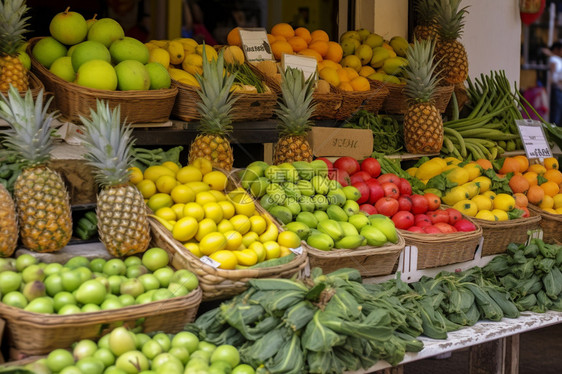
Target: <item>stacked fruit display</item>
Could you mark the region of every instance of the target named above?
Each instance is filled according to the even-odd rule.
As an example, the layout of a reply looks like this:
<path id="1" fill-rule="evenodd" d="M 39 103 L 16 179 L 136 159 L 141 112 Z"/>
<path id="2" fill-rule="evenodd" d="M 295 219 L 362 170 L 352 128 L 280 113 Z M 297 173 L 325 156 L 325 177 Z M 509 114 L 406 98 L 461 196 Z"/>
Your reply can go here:
<path id="1" fill-rule="evenodd" d="M 251 164 L 243 171 L 240 177 L 241 183 L 256 199 L 260 199 L 260 204 L 290 231 L 297 233 L 301 239 L 306 241 L 308 245 L 321 250 L 342 249 L 353 249 L 364 245 L 381 246 L 389 242 L 396 243 L 398 239 L 394 225 L 388 217 L 375 215 L 368 218 L 361 210 L 357 201 L 361 198 L 361 193 L 355 187 L 339 182 L 335 173 L 329 177 L 329 168 L 324 160 L 317 159 L 311 162 L 300 161 L 271 165 L 258 161 Z"/>
<path id="2" fill-rule="evenodd" d="M 114 309 L 187 295 L 198 286 L 198 278 L 186 269 L 175 270 L 168 266 L 169 260 L 167 252 L 160 248 L 154 247 L 145 252 L 142 257 L 132 256 L 124 260 L 116 258 L 107 260 L 100 258 L 90 260 L 81 256 L 75 256 L 64 264 L 39 262 L 36 258 L 26 253 L 15 258 L 0 259 L 0 290 L 2 297 L 2 303 L 31 312 L 64 315 Z"/>
<path id="3" fill-rule="evenodd" d="M 91 340 L 86 339 L 78 341 L 70 351 L 65 349 L 56 349 L 49 353 L 46 357 L 24 366 L 23 369 L 29 370 L 34 373 L 61 373 L 65 374 L 96 373 L 114 374 L 129 373 L 218 373 L 251 374 L 255 372 L 253 368 L 246 364 L 240 363 L 240 355 L 236 347 L 226 344 L 216 345 L 200 339 L 195 335 L 187 331 L 183 331 L 173 335 L 162 333 L 158 333 L 152 336 L 141 333 L 135 333 L 123 327 L 117 327 L 110 333 L 102 337 L 97 343 Z"/>
<path id="4" fill-rule="evenodd" d="M 165 226 L 171 233 L 173 238 L 183 243 L 186 248 L 197 257 L 207 256 L 218 262 L 221 269 L 238 269 L 255 265 L 261 262 L 287 256 L 292 253 L 290 249 L 300 247 L 300 238 L 292 232 L 280 232 L 268 215 L 257 212 L 253 199 L 242 189 L 234 189 L 226 193 L 228 178 L 226 174 L 219 170 L 213 170 L 210 161 L 203 159 L 196 159 L 194 163 L 180 168 L 177 164 L 170 162 L 148 167 L 143 174 L 140 169 L 132 168 L 131 180 L 145 198 L 148 206 L 154 213 L 153 217 Z"/>
<path id="5" fill-rule="evenodd" d="M 136 39 L 125 36 L 123 29 L 119 23 L 112 18 L 92 19 L 86 21 L 82 15 L 68 9 L 52 17 L 50 25 L 50 36 L 42 38 L 33 45 L 31 51 L 34 58 L 52 73 L 66 81 L 75 83 L 81 86 L 97 89 L 126 91 L 131 90 L 143 90 L 169 88 L 171 81 L 167 70 L 160 64 L 149 62 L 149 50 L 143 43 Z"/>
<path id="6" fill-rule="evenodd" d="M 346 67 L 350 67 L 369 79 L 398 84 L 403 84 L 402 78 L 402 67 L 409 63 L 405 58 L 407 49 L 410 45 L 404 37 L 395 36 L 388 40 L 384 40 L 382 36 L 364 29 L 344 32 L 340 38 L 340 42 L 343 52 L 342 66 Z"/>

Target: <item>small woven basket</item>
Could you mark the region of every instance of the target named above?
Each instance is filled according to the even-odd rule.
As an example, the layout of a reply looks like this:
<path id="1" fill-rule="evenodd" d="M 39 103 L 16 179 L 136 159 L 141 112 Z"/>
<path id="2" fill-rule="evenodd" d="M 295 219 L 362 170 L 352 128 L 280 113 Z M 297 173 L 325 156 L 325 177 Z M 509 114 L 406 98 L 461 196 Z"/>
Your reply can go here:
<path id="1" fill-rule="evenodd" d="M 323 251 L 310 246 L 303 242 L 303 246 L 307 250 L 311 269 L 312 267 L 321 267 L 324 273 L 328 273 L 341 268 L 355 268 L 360 272 L 362 277 L 369 277 L 387 275 L 392 273 L 400 255 L 405 246 L 405 241 L 402 235 L 398 234 L 399 241 L 395 244 L 390 244 L 379 247 L 368 246 L 364 246 L 353 249 L 336 249 L 329 251 Z"/>
<path id="2" fill-rule="evenodd" d="M 404 114 L 408 107 L 408 103 L 407 98 L 403 92 L 405 85 L 402 85 L 390 83 L 383 83 L 389 91 L 389 93 L 383 105 L 382 110 L 391 114 Z M 434 93 L 431 98 L 432 102 L 441 113 L 445 112 L 451 97 L 454 87 L 453 85 L 447 85 L 443 86 L 437 86 Z"/>
<path id="3" fill-rule="evenodd" d="M 38 95 L 41 90 L 45 91 L 45 87 L 41 81 L 33 72 L 29 71 L 28 72 L 28 90 L 30 90 L 34 99 L 36 99 Z M 7 91 L 0 91 L 0 93 L 4 95 L 5 96 L 7 95 Z M 27 92 L 20 92 L 20 96 L 24 97 L 26 93 Z M 45 96 L 46 92 L 44 92 Z"/>
<path id="4" fill-rule="evenodd" d="M 540 215 L 541 219 L 540 222 L 540 226 L 543 232 L 543 240 L 548 243 L 562 243 L 562 214 L 554 214 L 547 212 L 540 208 L 534 205 L 528 204 L 529 211 L 534 213 Z"/>
<path id="5" fill-rule="evenodd" d="M 424 269 L 442 266 L 455 263 L 465 262 L 474 259 L 476 251 L 482 237 L 483 231 L 479 224 L 469 217 L 463 215 L 463 218 L 467 219 L 476 225 L 476 230 L 471 232 L 459 232 L 443 234 L 424 234 L 412 232 L 405 230 L 399 230 L 400 234 L 404 237 L 406 246 L 414 246 L 418 248 L 417 269 Z"/>
<path id="6" fill-rule="evenodd" d="M 181 331 L 186 323 L 194 322 L 202 297 L 201 289 L 197 288 L 187 295 L 138 305 L 134 305 L 117 309 L 70 315 L 39 314 L 30 312 L 4 304 L 0 304 L 0 317 L 6 320 L 9 340 L 14 349 L 20 353 L 27 356 L 47 354 L 56 348 L 69 348 L 73 343 L 82 339 L 91 339 L 96 340 L 116 327 L 124 325 L 130 328 L 142 327 L 143 332 L 163 331 L 169 333 L 175 333 Z"/>
<path id="7" fill-rule="evenodd" d="M 318 93 L 313 93 L 313 103 L 315 104 L 315 108 L 312 115 L 312 119 L 336 119 L 338 111 L 342 104 L 342 98 L 341 93 L 336 91 L 333 87 L 330 86 L 330 92 L 322 94 Z"/>
<path id="8" fill-rule="evenodd" d="M 521 218 L 504 221 L 491 221 L 480 219 L 474 219 L 475 222 L 482 227 L 483 245 L 482 252 L 482 256 L 492 255 L 506 252 L 507 246 L 511 243 L 524 243 L 529 239 L 528 231 L 538 230 L 542 216 L 530 210 L 530 217 Z"/>
<path id="9" fill-rule="evenodd" d="M 353 115 L 357 111 L 361 109 L 377 112 L 383 105 L 389 93 L 387 88 L 377 83 L 370 83 L 371 88 L 366 91 L 344 91 L 337 89 L 336 90 L 340 92 L 342 96 L 342 103 L 336 115 L 336 119 L 341 120 L 347 119 Z"/>
<path id="10" fill-rule="evenodd" d="M 370 85 L 372 94 L 363 105 L 363 109 L 375 113 L 379 112 L 382 108 L 390 92 L 386 86 L 381 82 L 373 80 L 369 80 Z"/>
<path id="11" fill-rule="evenodd" d="M 50 72 L 35 59 L 31 51 L 35 43 L 42 38 L 37 37 L 31 39 L 27 51 L 31 58 L 32 70 L 43 83 L 48 91 L 54 93 L 54 106 L 61 114 L 65 120 L 79 123 L 81 116 L 90 117 L 90 108 L 95 109 L 97 99 L 108 101 L 111 108 L 121 105 L 121 120 L 125 120 L 129 123 L 155 123 L 168 121 L 178 89 L 174 87 L 168 89 L 129 91 L 115 91 L 92 89 L 68 82 Z"/>

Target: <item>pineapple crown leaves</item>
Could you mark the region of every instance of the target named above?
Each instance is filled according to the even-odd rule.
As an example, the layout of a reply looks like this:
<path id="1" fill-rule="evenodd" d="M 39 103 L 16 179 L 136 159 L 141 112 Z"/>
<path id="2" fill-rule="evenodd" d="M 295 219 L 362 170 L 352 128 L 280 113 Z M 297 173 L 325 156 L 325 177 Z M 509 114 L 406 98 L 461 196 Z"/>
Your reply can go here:
<path id="1" fill-rule="evenodd" d="M 15 156 L 18 163 L 25 167 L 35 167 L 47 163 L 51 157 L 50 153 L 53 147 L 51 123 L 54 117 L 55 113 L 46 114 L 52 98 L 51 96 L 43 106 L 44 94 L 42 89 L 35 100 L 35 103 L 30 89 L 22 97 L 19 92 L 14 86 L 10 85 L 7 97 L 2 94 L 0 104 L 0 118 L 8 122 L 10 128 L 0 133 L 5 136 L 4 143 L 5 148 L 4 153 L 9 156 Z"/>
<path id="2" fill-rule="evenodd" d="M 455 40 L 461 37 L 464 25 L 464 18 L 468 12 L 468 6 L 458 9 L 462 0 L 439 0 L 436 2 L 437 10 L 436 20 L 439 26 L 438 32 L 440 37 L 446 40 Z"/>
<path id="3" fill-rule="evenodd" d="M 0 0 L 0 54 L 16 55 L 18 49 L 23 43 L 24 39 L 23 34 L 27 32 L 28 20 L 32 17 L 24 17 L 25 13 L 30 9 L 26 5 L 24 0 Z"/>
<path id="4" fill-rule="evenodd" d="M 83 142 L 87 150 L 84 157 L 89 165 L 93 167 L 95 180 L 103 187 L 126 184 L 129 179 L 129 168 L 134 158 L 132 153 L 132 149 L 134 142 L 132 135 L 132 128 L 124 123 L 121 123 L 120 116 L 120 106 L 116 106 L 113 110 L 110 109 L 109 104 L 103 101 L 96 100 L 96 111 L 90 109 L 91 115 L 91 119 L 79 116 L 86 130 L 82 136 Z"/>
<path id="5" fill-rule="evenodd" d="M 407 49 L 406 53 L 407 65 L 403 67 L 405 74 L 406 85 L 403 92 L 414 102 L 429 102 L 434 91 L 440 79 L 435 72 L 438 62 L 434 61 L 435 40 L 414 40 L 413 45 Z"/>
<path id="6" fill-rule="evenodd" d="M 227 74 L 225 71 L 224 52 L 220 51 L 217 58 L 210 61 L 207 59 L 205 50 L 208 46 L 204 45 L 203 52 L 202 76 L 198 74 L 196 77 L 201 87 L 198 91 L 201 100 L 198 104 L 198 110 L 201 115 L 200 125 L 199 129 L 204 134 L 218 135 L 222 136 L 232 131 L 231 120 L 230 113 L 233 105 L 237 98 L 232 95 L 231 88 L 236 77 L 236 74 Z"/>
<path id="7" fill-rule="evenodd" d="M 287 67 L 282 74 L 281 90 L 282 94 L 279 103 L 279 107 L 275 112 L 281 122 L 279 126 L 280 135 L 303 135 L 308 131 L 309 127 L 312 123 L 310 119 L 314 110 L 315 106 L 312 102 L 314 89 L 315 79 L 314 75 L 305 80 L 304 75 L 301 69 Z"/>
<path id="8" fill-rule="evenodd" d="M 437 14 L 436 7 L 436 0 L 418 0 L 415 5 L 415 11 L 419 19 L 419 23 L 425 25 L 429 25 L 435 22 L 436 12 Z"/>

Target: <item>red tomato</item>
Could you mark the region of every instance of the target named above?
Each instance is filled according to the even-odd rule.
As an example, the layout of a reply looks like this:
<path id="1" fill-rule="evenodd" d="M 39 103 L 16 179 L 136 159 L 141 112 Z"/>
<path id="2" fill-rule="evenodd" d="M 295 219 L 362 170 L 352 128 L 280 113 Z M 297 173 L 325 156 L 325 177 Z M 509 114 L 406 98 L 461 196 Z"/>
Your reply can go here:
<path id="1" fill-rule="evenodd" d="M 412 193 L 412 188 L 409 182 L 409 181 L 404 178 L 400 178 L 400 182 L 399 187 L 401 195 L 411 195 Z"/>
<path id="2" fill-rule="evenodd" d="M 407 231 L 419 233 L 425 233 L 423 229 L 424 228 L 422 228 L 418 226 L 411 226 L 411 227 L 407 229 Z"/>
<path id="3" fill-rule="evenodd" d="M 357 181 L 361 181 L 365 182 L 373 178 L 366 172 L 364 171 L 359 171 L 351 175 L 351 182 L 352 184 Z"/>
<path id="4" fill-rule="evenodd" d="M 386 183 L 382 183 L 381 186 L 383 189 L 386 197 L 390 197 L 396 199 L 400 196 L 400 191 L 397 185 L 393 183 L 387 182 Z"/>
<path id="5" fill-rule="evenodd" d="M 410 197 L 406 195 L 402 195 L 397 199 L 399 203 L 399 210 L 402 211 L 411 211 L 411 209 L 413 205 L 412 201 Z"/>
<path id="6" fill-rule="evenodd" d="M 446 233 L 450 233 L 457 232 L 457 229 L 449 224 L 444 222 L 439 222 L 434 224 L 434 227 L 438 228 L 441 232 Z"/>
<path id="7" fill-rule="evenodd" d="M 376 208 L 373 205 L 369 204 L 361 204 L 359 207 L 360 210 L 370 215 L 376 214 L 378 213 Z"/>
<path id="8" fill-rule="evenodd" d="M 359 190 L 361 197 L 356 201 L 358 204 L 362 204 L 368 201 L 369 199 L 369 188 L 365 182 L 357 182 L 351 185 Z"/>
<path id="9" fill-rule="evenodd" d="M 361 169 L 358 161 L 355 158 L 347 156 L 343 156 L 343 157 L 338 158 L 333 164 L 334 167 L 341 170 L 345 170 L 349 175 L 352 175 Z"/>
<path id="10" fill-rule="evenodd" d="M 428 209 L 431 210 L 435 210 L 439 209 L 441 202 L 441 201 L 440 197 L 432 193 L 426 193 L 423 195 L 428 201 Z"/>
<path id="11" fill-rule="evenodd" d="M 451 208 L 447 208 L 445 211 L 448 213 L 449 217 L 449 223 L 454 225 L 457 222 L 462 219 L 462 215 L 457 209 Z"/>
<path id="12" fill-rule="evenodd" d="M 387 173 L 379 176 L 377 179 L 381 184 L 389 182 L 398 185 L 400 182 L 400 178 L 396 175 L 392 173 Z"/>
<path id="13" fill-rule="evenodd" d="M 466 232 L 475 231 L 476 227 L 472 222 L 468 220 L 463 218 L 455 223 L 454 226 L 457 230 L 458 231 Z"/>
<path id="14" fill-rule="evenodd" d="M 445 223 L 449 223 L 449 213 L 444 210 L 439 209 L 432 211 L 428 212 L 428 216 L 430 217 L 431 221 L 434 225 L 440 222 Z"/>
<path id="15" fill-rule="evenodd" d="M 376 178 L 380 175 L 381 171 L 381 167 L 379 162 L 375 158 L 369 157 L 362 161 L 360 166 L 361 170 L 365 171 L 374 178 Z"/>
<path id="16" fill-rule="evenodd" d="M 411 199 L 413 204 L 412 209 L 412 213 L 417 214 L 427 213 L 429 206 L 427 199 L 424 196 L 415 194 L 410 197 L 412 198 Z"/>
<path id="17" fill-rule="evenodd" d="M 334 168 L 333 163 L 328 159 L 324 157 L 318 157 L 320 158 L 316 158 L 316 160 L 321 160 L 325 162 L 328 167 L 329 170 Z"/>
<path id="18" fill-rule="evenodd" d="M 431 219 L 425 214 L 416 214 L 415 217 L 415 225 L 423 228 L 432 225 Z"/>
<path id="19" fill-rule="evenodd" d="M 428 226 L 423 228 L 424 232 L 428 234 L 438 234 L 442 233 L 438 228 L 432 225 L 433 226 Z"/>
<path id="20" fill-rule="evenodd" d="M 375 203 L 375 209 L 376 207 L 378 213 L 387 216 L 387 217 L 391 217 L 398 212 L 399 206 L 399 204 L 397 200 L 393 198 L 388 197 L 384 197 L 380 199 Z"/>
<path id="21" fill-rule="evenodd" d="M 369 188 L 370 195 L 369 200 L 369 204 L 374 204 L 385 195 L 382 187 L 379 182 L 375 179 L 372 179 L 367 182 L 366 182 Z"/>
<path id="22" fill-rule="evenodd" d="M 529 217 L 530 215 L 529 211 L 527 207 L 517 207 L 517 209 L 519 209 L 523 210 L 524 213 L 523 213 L 521 217 Z"/>
<path id="23" fill-rule="evenodd" d="M 338 181 L 342 186 L 343 187 L 347 186 L 351 184 L 350 176 L 349 175 L 345 170 L 342 170 L 335 168 L 329 170 L 328 175 L 329 179 Z"/>
<path id="24" fill-rule="evenodd" d="M 397 229 L 407 229 L 412 226 L 414 225 L 414 218 L 413 214 L 407 211 L 399 211 L 391 217 Z"/>

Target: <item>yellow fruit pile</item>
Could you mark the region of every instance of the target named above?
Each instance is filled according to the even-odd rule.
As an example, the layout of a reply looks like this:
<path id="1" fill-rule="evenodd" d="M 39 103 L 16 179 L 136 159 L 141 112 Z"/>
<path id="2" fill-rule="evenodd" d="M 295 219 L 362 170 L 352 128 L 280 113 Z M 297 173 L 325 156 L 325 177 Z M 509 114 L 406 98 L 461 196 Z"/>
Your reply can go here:
<path id="1" fill-rule="evenodd" d="M 297 234 L 287 231 L 280 232 L 267 214 L 259 214 L 252 199 L 242 187 L 226 193 L 227 177 L 222 171 L 214 170 L 208 160 L 200 158 L 189 165 L 181 167 L 172 162 L 166 162 L 160 165 L 150 166 L 143 172 L 137 168 L 131 168 L 130 182 L 136 186 L 144 197 L 149 208 L 154 212 L 152 216 L 165 226 L 176 240 L 180 242 L 194 255 L 198 257 L 207 256 L 218 262 L 221 269 L 238 269 L 254 265 L 259 262 L 285 256 L 291 253 L 290 248 L 300 247 L 300 239 Z"/>
<path id="2" fill-rule="evenodd" d="M 382 36 L 364 29 L 344 32 L 340 38 L 340 42 L 343 53 L 342 66 L 352 68 L 361 75 L 373 80 L 398 84 L 402 84 L 402 67 L 408 63 L 405 58 L 407 49 L 409 46 L 407 40 L 399 36 L 395 36 L 388 40 L 384 40 Z"/>

